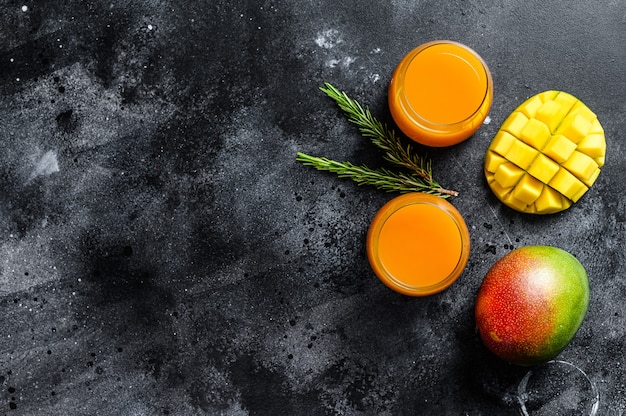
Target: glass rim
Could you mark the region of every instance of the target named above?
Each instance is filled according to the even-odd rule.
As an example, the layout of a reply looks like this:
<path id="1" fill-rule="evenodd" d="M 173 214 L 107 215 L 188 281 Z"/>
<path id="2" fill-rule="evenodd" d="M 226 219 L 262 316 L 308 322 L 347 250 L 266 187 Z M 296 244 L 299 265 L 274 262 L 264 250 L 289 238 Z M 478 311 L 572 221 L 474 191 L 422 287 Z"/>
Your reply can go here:
<path id="1" fill-rule="evenodd" d="M 443 130 L 447 127 L 450 131 L 457 131 L 453 127 L 461 126 L 475 119 L 479 115 L 483 118 L 488 114 L 481 115 L 480 113 L 485 103 L 493 94 L 493 82 L 491 73 L 486 63 L 478 53 L 471 48 L 461 43 L 450 40 L 434 40 L 423 44 L 415 48 L 407 54 L 403 60 L 402 69 L 398 74 L 398 80 L 399 86 L 397 87 L 399 94 L 400 102 L 405 113 L 417 124 L 427 130 L 434 132 L 439 132 Z M 424 117 L 412 107 L 406 95 L 405 88 L 406 73 L 411 64 L 423 51 L 441 44 L 449 44 L 457 46 L 467 51 L 477 59 L 485 76 L 485 90 L 478 106 L 470 115 L 461 120 L 450 123 L 442 123 L 429 120 Z"/>
<path id="2" fill-rule="evenodd" d="M 469 232 L 466 223 L 457 209 L 447 201 L 440 197 L 429 194 L 415 192 L 398 196 L 387 202 L 377 213 L 371 223 L 367 237 L 367 253 L 370 264 L 377 277 L 387 286 L 400 293 L 411 296 L 428 296 L 442 291 L 449 287 L 460 277 L 466 266 L 469 258 L 470 246 Z M 382 262 L 378 252 L 378 240 L 382 229 L 388 219 L 401 209 L 414 204 L 424 204 L 436 207 L 445 213 L 454 223 L 459 234 L 461 244 L 458 260 L 451 272 L 434 284 L 428 285 L 412 285 L 402 281 L 389 272 Z"/>

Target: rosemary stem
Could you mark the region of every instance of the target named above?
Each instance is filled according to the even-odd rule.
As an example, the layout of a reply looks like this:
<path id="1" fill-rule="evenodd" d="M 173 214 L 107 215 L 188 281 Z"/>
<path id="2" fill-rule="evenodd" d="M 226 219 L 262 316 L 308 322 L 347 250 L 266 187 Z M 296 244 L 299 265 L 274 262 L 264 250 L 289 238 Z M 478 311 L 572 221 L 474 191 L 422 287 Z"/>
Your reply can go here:
<path id="1" fill-rule="evenodd" d="M 350 121 L 356 125 L 363 136 L 369 138 L 373 144 L 383 151 L 384 159 L 397 166 L 407 169 L 409 173 L 401 172 L 394 172 L 386 168 L 373 169 L 364 165 L 358 166 L 348 162 L 338 162 L 327 158 L 311 156 L 298 151 L 296 160 L 307 166 L 311 166 L 319 170 L 330 171 L 343 178 L 350 178 L 359 185 L 368 184 L 387 191 L 410 192 L 423 192 L 437 195 L 443 198 L 458 196 L 458 192 L 441 187 L 433 178 L 432 171 L 432 163 L 429 159 L 416 154 L 410 145 L 404 145 L 393 129 L 381 122 L 372 115 L 368 107 L 364 107 L 330 84 L 326 83 L 320 89 L 334 100 Z"/>
<path id="2" fill-rule="evenodd" d="M 458 196 L 457 192 L 445 189 L 435 182 L 426 182 L 421 178 L 410 174 L 393 172 L 383 168 L 377 169 L 373 169 L 364 165 L 358 166 L 348 162 L 339 162 L 323 157 L 312 156 L 298 151 L 296 160 L 302 163 L 306 166 L 310 166 L 322 171 L 328 171 L 336 174 L 341 178 L 350 178 L 359 185 L 372 185 L 387 191 L 396 191 L 401 193 L 414 192 L 422 192 L 436 195 L 445 198 L 452 196 Z"/>

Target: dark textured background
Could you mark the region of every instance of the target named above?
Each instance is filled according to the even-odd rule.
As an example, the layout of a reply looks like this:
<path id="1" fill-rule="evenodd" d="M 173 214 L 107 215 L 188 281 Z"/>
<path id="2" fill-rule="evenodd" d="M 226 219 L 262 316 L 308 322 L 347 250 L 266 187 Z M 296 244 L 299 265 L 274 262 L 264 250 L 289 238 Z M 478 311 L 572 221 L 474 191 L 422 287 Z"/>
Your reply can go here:
<path id="1" fill-rule="evenodd" d="M 626 412 L 626 377 L 624 373 L 626 322 L 625 155 L 623 133 L 626 117 L 626 3 L 616 0 L 558 2 L 497 0 L 265 1 L 11 1 L 0 2 L 0 348 L 0 415 L 520 415 L 518 400 L 538 384 L 537 406 L 561 406 L 592 405 L 595 390 L 600 398 L 598 414 L 616 416 Z M 297 151 L 360 163 L 380 164 L 380 156 L 317 88 L 328 81 L 370 107 L 376 116 L 388 121 L 387 88 L 395 64 L 417 44 L 440 38 L 457 40 L 475 49 L 490 64 L 496 88 L 490 119 L 467 143 L 429 152 L 439 182 L 462 193 L 451 201 L 466 218 L 473 247 L 466 272 L 449 290 L 429 298 L 409 298 L 390 291 L 370 271 L 363 242 L 372 216 L 392 195 L 305 167 L 293 161 Z M 489 142 L 506 116 L 527 97 L 548 89 L 562 89 L 579 97 L 597 114 L 605 129 L 608 146 L 607 164 L 593 188 L 567 212 L 542 217 L 518 214 L 501 205 L 492 195 L 482 176 L 482 159 Z M 518 368 L 501 362 L 485 351 L 474 330 L 473 303 L 482 278 L 493 262 L 513 247 L 546 243 L 571 251 L 587 268 L 591 283 L 591 304 L 583 327 L 559 358 L 586 373 L 593 386 L 578 372 Z"/>

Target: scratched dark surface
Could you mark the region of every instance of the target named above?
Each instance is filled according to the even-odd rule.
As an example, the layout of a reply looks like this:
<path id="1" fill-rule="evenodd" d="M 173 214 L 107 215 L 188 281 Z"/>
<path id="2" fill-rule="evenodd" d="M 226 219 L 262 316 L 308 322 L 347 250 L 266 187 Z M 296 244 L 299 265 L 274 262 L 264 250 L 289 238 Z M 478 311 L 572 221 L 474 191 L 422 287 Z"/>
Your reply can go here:
<path id="1" fill-rule="evenodd" d="M 626 250 L 626 151 L 623 144 L 626 119 L 626 3 L 614 0 L 558 2 L 494 0 L 412 1 L 407 0 L 229 1 L 3 1 L 0 7 L 0 415 L 464 415 L 575 414 L 623 415 L 626 410 L 625 340 Z M 328 81 L 368 106 L 377 117 L 388 121 L 387 88 L 394 66 L 411 48 L 433 39 L 454 39 L 475 49 L 490 65 L 496 90 L 489 120 L 468 142 L 442 150 L 422 149 L 433 158 L 435 178 L 461 195 L 451 200 L 467 221 L 473 247 L 465 274 L 444 293 L 425 298 L 409 298 L 390 291 L 371 273 L 365 254 L 365 233 L 374 214 L 392 195 L 299 165 L 294 159 L 297 151 L 360 163 L 380 164 L 380 155 L 317 88 Z M 540 217 L 515 213 L 494 199 L 482 175 L 482 161 L 489 142 L 506 116 L 526 98 L 548 89 L 566 90 L 584 101 L 599 116 L 608 142 L 607 163 L 595 185 L 577 204 L 562 213 Z M 530 369 L 503 364 L 484 349 L 474 330 L 473 310 L 475 293 L 491 264 L 515 246 L 551 244 L 572 252 L 588 270 L 591 286 L 591 307 L 579 332 L 553 367 Z"/>

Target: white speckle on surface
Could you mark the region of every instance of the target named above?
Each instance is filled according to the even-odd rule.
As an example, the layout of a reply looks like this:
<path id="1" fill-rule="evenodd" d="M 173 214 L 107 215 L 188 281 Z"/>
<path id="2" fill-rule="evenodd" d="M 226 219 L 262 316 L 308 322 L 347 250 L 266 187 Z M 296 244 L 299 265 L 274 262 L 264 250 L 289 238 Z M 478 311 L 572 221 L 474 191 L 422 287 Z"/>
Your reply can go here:
<path id="1" fill-rule="evenodd" d="M 149 31 L 153 30 L 153 25 L 149 24 L 148 24 L 147 28 Z"/>
<path id="2" fill-rule="evenodd" d="M 348 68 L 350 65 L 356 61 L 356 58 L 352 57 L 345 57 L 341 59 L 335 59 L 337 58 L 330 59 L 326 62 L 326 66 L 330 68 L 334 68 L 338 66 L 340 66 L 344 68 Z"/>
<path id="3" fill-rule="evenodd" d="M 24 5 L 21 7 L 21 10 L 24 12 L 28 11 L 28 6 Z"/>
<path id="4" fill-rule="evenodd" d="M 484 121 L 483 124 L 487 125 L 491 123 L 491 118 L 488 116 L 487 116 Z"/>
<path id="5" fill-rule="evenodd" d="M 337 30 L 333 29 L 328 29 L 318 33 L 315 42 L 319 47 L 326 49 L 331 49 L 338 44 L 343 42 L 341 35 Z"/>
<path id="6" fill-rule="evenodd" d="M 59 171 L 59 166 L 57 156 L 55 152 L 51 150 L 45 153 L 39 160 L 36 164 L 34 169 L 31 175 L 31 180 L 39 176 L 47 176 Z"/>

